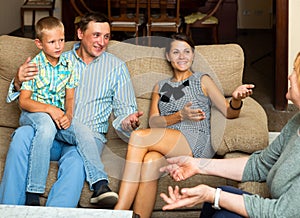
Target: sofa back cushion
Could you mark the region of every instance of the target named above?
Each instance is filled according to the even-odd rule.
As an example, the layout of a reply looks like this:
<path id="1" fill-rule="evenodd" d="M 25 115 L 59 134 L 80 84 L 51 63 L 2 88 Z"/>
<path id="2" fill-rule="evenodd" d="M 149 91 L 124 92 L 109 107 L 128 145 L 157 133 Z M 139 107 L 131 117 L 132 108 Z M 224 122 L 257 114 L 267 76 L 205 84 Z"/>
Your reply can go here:
<path id="1" fill-rule="evenodd" d="M 126 62 L 132 79 L 139 109 L 145 112 L 145 116 L 142 117 L 142 127 L 148 127 L 148 115 L 152 89 L 156 82 L 172 75 L 172 70 L 165 57 L 165 49 L 157 47 L 140 46 L 112 40 L 108 47 L 108 52 L 110 52 Z M 237 45 L 231 43 L 226 45 L 218 45 L 196 46 L 193 70 L 198 71 L 205 72 L 211 75 L 225 95 L 231 95 L 234 88 L 241 84 L 242 78 L 244 58 L 242 49 Z M 0 116 L 0 126 L 16 128 L 18 126 L 18 122 L 20 111 L 16 102 L 10 104 L 6 103 L 6 95 L 10 82 L 15 75 L 19 66 L 25 61 L 27 57 L 33 57 L 39 52 L 32 39 L 2 35 L 0 39 L 0 114 L 6 114 L 8 110 L 11 116 Z M 66 42 L 65 50 L 71 49 L 74 41 Z"/>

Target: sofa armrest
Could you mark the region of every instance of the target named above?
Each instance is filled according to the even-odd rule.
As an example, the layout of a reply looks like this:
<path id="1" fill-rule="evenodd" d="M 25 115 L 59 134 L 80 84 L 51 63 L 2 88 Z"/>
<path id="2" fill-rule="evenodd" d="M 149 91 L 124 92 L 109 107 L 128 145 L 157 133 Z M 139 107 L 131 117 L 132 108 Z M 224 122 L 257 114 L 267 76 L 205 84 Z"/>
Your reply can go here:
<path id="1" fill-rule="evenodd" d="M 244 104 L 239 117 L 234 119 L 227 119 L 215 108 L 212 109 L 211 127 L 212 141 L 213 147 L 217 150 L 217 154 L 223 156 L 227 153 L 237 151 L 244 152 L 249 154 L 255 151 L 263 149 L 268 145 L 268 132 L 267 117 L 265 112 L 261 105 L 252 98 L 250 96 L 244 100 Z"/>

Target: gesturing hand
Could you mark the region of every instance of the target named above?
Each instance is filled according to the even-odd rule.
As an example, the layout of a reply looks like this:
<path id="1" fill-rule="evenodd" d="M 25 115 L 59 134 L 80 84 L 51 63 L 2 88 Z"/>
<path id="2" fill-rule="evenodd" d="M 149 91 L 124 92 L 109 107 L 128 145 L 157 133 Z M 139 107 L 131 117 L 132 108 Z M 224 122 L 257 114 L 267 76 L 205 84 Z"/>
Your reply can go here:
<path id="1" fill-rule="evenodd" d="M 192 207 L 196 205 L 204 202 L 207 200 L 208 192 L 212 189 L 208 186 L 204 185 L 198 185 L 198 186 L 191 188 L 184 188 L 180 190 L 178 186 L 177 187 L 176 185 L 174 190 L 170 185 L 168 188 L 169 196 L 163 193 L 160 194 L 160 197 L 168 204 L 162 207 L 163 210 L 169 210 L 177 208 L 188 207 Z"/>
<path id="2" fill-rule="evenodd" d="M 199 173 L 198 163 L 197 160 L 192 157 L 188 156 L 180 156 L 178 157 L 168 158 L 167 161 L 169 164 L 169 165 L 160 168 L 160 172 L 165 172 L 169 174 L 175 181 L 181 181 L 186 179 L 198 173 Z"/>
<path id="3" fill-rule="evenodd" d="M 182 120 L 189 120 L 196 121 L 200 121 L 204 119 L 205 119 L 205 113 L 200 109 L 193 109 L 191 108 L 192 104 L 192 102 L 188 102 L 181 111 Z"/>
<path id="4" fill-rule="evenodd" d="M 130 115 L 122 121 L 122 129 L 125 131 L 130 131 L 134 130 L 139 127 L 140 123 L 139 118 L 140 117 L 143 115 L 143 112 L 138 112 L 134 113 Z"/>
<path id="5" fill-rule="evenodd" d="M 232 93 L 232 97 L 237 100 L 241 100 L 247 97 L 252 95 L 253 94 L 253 90 L 252 90 L 255 86 L 252 84 L 244 84 L 246 85 L 242 85 L 236 88 L 234 92 Z"/>

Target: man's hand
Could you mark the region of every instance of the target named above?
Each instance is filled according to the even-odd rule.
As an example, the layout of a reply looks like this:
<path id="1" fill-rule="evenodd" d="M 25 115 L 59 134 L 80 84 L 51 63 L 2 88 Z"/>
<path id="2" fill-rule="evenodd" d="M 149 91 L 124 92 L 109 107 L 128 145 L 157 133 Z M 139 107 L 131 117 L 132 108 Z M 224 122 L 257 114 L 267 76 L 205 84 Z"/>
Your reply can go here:
<path id="1" fill-rule="evenodd" d="M 37 64 L 31 63 L 30 64 L 31 58 L 32 57 L 28 57 L 24 63 L 20 66 L 14 80 L 14 85 L 16 90 L 19 91 L 19 90 L 21 86 L 24 81 L 32 80 L 38 73 L 38 69 L 36 65 Z"/>
<path id="2" fill-rule="evenodd" d="M 139 127 L 140 123 L 139 118 L 140 117 L 143 115 L 143 112 L 137 112 L 135 113 L 130 115 L 122 121 L 122 128 L 123 130 L 128 132 L 134 130 Z"/>

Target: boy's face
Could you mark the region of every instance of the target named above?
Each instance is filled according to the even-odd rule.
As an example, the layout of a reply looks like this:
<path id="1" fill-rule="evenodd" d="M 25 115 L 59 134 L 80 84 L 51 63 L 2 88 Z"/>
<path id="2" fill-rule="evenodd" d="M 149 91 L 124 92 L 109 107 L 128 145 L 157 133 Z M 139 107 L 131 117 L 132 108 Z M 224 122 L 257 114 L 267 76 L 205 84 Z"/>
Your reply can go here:
<path id="1" fill-rule="evenodd" d="M 44 30 L 42 34 L 42 38 L 41 40 L 37 39 L 35 41 L 36 44 L 39 49 L 42 49 L 45 54 L 46 57 L 51 64 L 55 66 L 58 62 L 59 58 L 63 51 L 65 42 L 64 31 L 63 29 L 58 27 L 50 30 Z"/>

